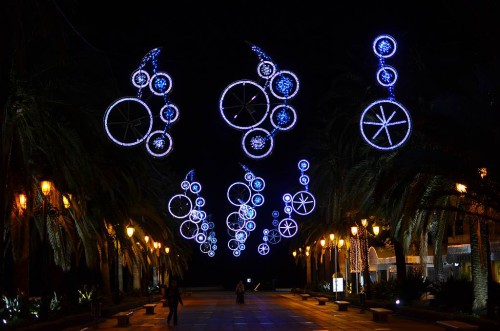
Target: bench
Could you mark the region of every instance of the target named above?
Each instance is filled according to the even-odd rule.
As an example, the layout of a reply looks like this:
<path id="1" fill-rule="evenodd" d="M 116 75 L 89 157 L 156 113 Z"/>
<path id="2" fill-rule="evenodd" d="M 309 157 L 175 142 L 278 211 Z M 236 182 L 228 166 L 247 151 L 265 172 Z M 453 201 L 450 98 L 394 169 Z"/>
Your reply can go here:
<path id="1" fill-rule="evenodd" d="M 135 313 L 133 311 L 130 311 L 126 312 L 120 312 L 113 315 L 112 314 L 112 318 L 116 318 L 117 320 L 117 326 L 125 326 L 129 325 L 130 321 L 130 317 Z"/>
<path id="2" fill-rule="evenodd" d="M 370 308 L 369 311 L 371 311 L 373 315 L 372 321 L 388 321 L 388 316 L 393 313 L 393 311 L 388 309 L 382 308 Z"/>
<path id="3" fill-rule="evenodd" d="M 453 320 L 443 320 L 441 321 L 436 321 L 436 323 L 446 328 L 444 329 L 446 330 L 479 330 L 479 326 L 469 324 L 464 322 Z"/>
<path id="4" fill-rule="evenodd" d="M 325 297 L 317 297 L 316 299 L 318 300 L 318 304 L 321 305 L 325 305 L 326 302 L 329 301 L 329 298 Z"/>
<path id="5" fill-rule="evenodd" d="M 162 303 L 162 307 L 168 307 L 168 301 L 165 299 L 161 299 L 160 302 Z"/>
<path id="6" fill-rule="evenodd" d="M 154 314 L 154 309 L 156 306 L 156 304 L 146 304 L 142 306 L 146 309 L 146 314 Z"/>
<path id="7" fill-rule="evenodd" d="M 306 300 L 310 297 L 312 297 L 308 294 L 300 294 L 300 295 L 302 298 L 302 300 Z"/>
<path id="8" fill-rule="evenodd" d="M 338 305 L 338 311 L 347 311 L 348 309 L 348 305 L 349 307 L 350 303 L 349 301 L 334 301 L 334 303 Z"/>

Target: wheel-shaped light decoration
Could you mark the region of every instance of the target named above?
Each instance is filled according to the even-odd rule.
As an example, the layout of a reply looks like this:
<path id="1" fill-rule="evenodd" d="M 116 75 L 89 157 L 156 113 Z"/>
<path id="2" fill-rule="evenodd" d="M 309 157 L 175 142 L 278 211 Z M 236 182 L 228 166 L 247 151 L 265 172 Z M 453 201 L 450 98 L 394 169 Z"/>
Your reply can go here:
<path id="1" fill-rule="evenodd" d="M 255 176 L 253 172 L 245 166 L 241 165 L 245 171 L 244 178 L 247 183 L 238 181 L 231 184 L 227 191 L 227 198 L 230 203 L 238 208 L 238 211 L 232 212 L 227 216 L 226 220 L 227 232 L 230 237 L 228 243 L 228 247 L 233 250 L 233 256 L 240 256 L 241 252 L 245 250 L 245 242 L 250 234 L 258 227 L 255 221 L 257 214 L 256 208 L 264 205 L 264 197 L 262 193 L 265 187 L 265 182 L 263 178 Z M 239 247 L 235 247 L 234 241 L 239 243 Z"/>
<path id="2" fill-rule="evenodd" d="M 297 214 L 302 215 L 307 215 L 309 214 L 314 210 L 315 206 L 315 199 L 313 195 L 309 192 L 305 191 L 299 191 L 293 196 L 292 203 L 293 209 Z"/>
<path id="3" fill-rule="evenodd" d="M 178 194 L 173 196 L 170 200 L 168 204 L 168 208 L 170 213 L 173 217 L 181 219 L 189 216 L 192 210 L 192 203 L 190 199 L 190 198 L 183 194 Z"/>
<path id="4" fill-rule="evenodd" d="M 244 130 L 259 126 L 266 118 L 270 108 L 268 95 L 262 86 L 250 80 L 240 80 L 229 85 L 223 92 L 219 102 L 219 109 L 223 118 L 228 125 L 236 129 Z"/>
<path id="5" fill-rule="evenodd" d="M 167 133 L 162 130 L 158 130 L 150 133 L 146 141 L 146 146 L 147 150 L 152 156 L 157 157 L 162 157 L 166 155 L 171 151 L 173 146 L 171 136 Z"/>
<path id="6" fill-rule="evenodd" d="M 113 102 L 107 109 L 104 116 L 104 127 L 107 135 L 116 144 L 126 147 L 134 146 L 144 142 L 147 153 L 156 158 L 166 157 L 172 150 L 173 144 L 170 132 L 170 127 L 179 117 L 179 109 L 168 100 L 167 95 L 172 90 L 172 80 L 167 72 L 158 71 L 158 57 L 161 50 L 157 47 L 144 56 L 138 68 L 131 74 L 131 83 L 137 90 L 136 97 L 123 97 Z M 152 129 L 155 122 L 151 109 L 156 109 L 157 105 L 152 104 L 158 96 L 162 104 L 159 113 L 155 113 L 155 117 L 161 117 L 161 128 Z M 149 95 L 143 99 L 143 90 L 149 90 Z"/>
<path id="7" fill-rule="evenodd" d="M 274 137 L 277 132 L 290 130 L 295 125 L 297 118 L 296 110 L 288 104 L 288 100 L 292 98 L 299 92 L 299 79 L 293 72 L 285 70 L 279 70 L 275 62 L 258 47 L 252 44 L 252 50 L 259 56 L 259 63 L 257 67 L 257 73 L 259 77 L 259 82 L 246 79 L 236 81 L 230 84 L 223 90 L 219 102 L 219 110 L 224 121 L 232 128 L 246 131 L 243 135 L 241 142 L 242 149 L 247 156 L 254 159 L 262 159 L 271 154 L 274 147 Z M 273 102 L 274 107 L 269 117 L 271 102 Z M 272 96 L 275 100 L 271 101 Z"/>
<path id="8" fill-rule="evenodd" d="M 392 150 L 404 144 L 410 135 L 412 127 L 410 116 L 407 110 L 399 103 L 395 101 L 387 99 L 388 100 L 379 100 L 372 103 L 363 111 L 360 122 L 360 129 L 363 137 L 366 142 L 373 147 L 382 150 Z"/>
<path id="9" fill-rule="evenodd" d="M 272 244 L 276 244 L 280 242 L 281 240 L 281 235 L 279 231 L 280 230 L 275 229 L 271 229 L 268 234 L 267 236 L 268 238 L 268 243 Z"/>
<path id="10" fill-rule="evenodd" d="M 298 225 L 297 225 L 296 221 L 291 218 L 286 218 L 282 220 L 281 220 L 278 226 L 278 229 L 281 236 L 286 238 L 290 238 L 292 237 L 297 233 L 298 229 Z"/>
<path id="11" fill-rule="evenodd" d="M 169 200 L 168 209 L 171 215 L 176 218 L 183 220 L 179 227 L 179 231 L 182 237 L 186 239 L 192 239 L 198 243 L 201 251 L 211 257 L 215 256 L 216 242 L 217 242 L 213 229 L 215 224 L 207 219 L 207 213 L 201 209 L 205 204 L 205 199 L 199 195 L 203 186 L 198 182 L 194 180 L 194 170 L 191 170 L 186 176 L 180 185 L 184 193 L 175 195 Z"/>
<path id="12" fill-rule="evenodd" d="M 241 182 L 236 182 L 232 184 L 231 185 L 227 191 L 227 196 L 228 200 L 232 205 L 239 206 L 243 205 L 249 202 L 251 197 L 251 191 L 249 187 L 245 183 Z"/>
<path id="13" fill-rule="evenodd" d="M 104 127 L 109 138 L 116 144 L 127 147 L 137 145 L 147 138 L 152 129 L 153 123 L 153 117 L 150 109 L 146 103 L 139 99 L 134 97 L 124 97 L 113 102 L 106 111 L 104 117 Z"/>
<path id="14" fill-rule="evenodd" d="M 386 59 L 391 57 L 395 54 L 397 47 L 396 39 L 388 35 L 381 35 L 374 39 L 372 46 L 373 51 L 379 60 L 378 64 L 379 68 L 376 74 L 377 82 L 382 86 L 388 89 L 389 97 L 386 99 L 377 100 L 366 107 L 362 113 L 360 120 L 360 130 L 363 138 L 370 146 L 383 151 L 396 149 L 404 144 L 408 139 L 412 130 L 412 125 L 410 115 L 407 109 L 400 103 L 395 100 L 394 91 L 394 87 L 398 77 L 396 69 L 385 64 Z"/>
<path id="15" fill-rule="evenodd" d="M 242 148 L 246 155 L 250 157 L 255 159 L 259 159 L 263 158 L 267 156 L 272 152 L 274 144 L 274 139 L 272 135 L 266 130 L 261 128 L 254 128 L 249 130 L 243 135 L 241 144 Z"/>
<path id="16" fill-rule="evenodd" d="M 269 246 L 265 243 L 261 243 L 260 245 L 259 243 L 258 249 L 258 253 L 262 255 L 267 255 L 269 252 Z"/>

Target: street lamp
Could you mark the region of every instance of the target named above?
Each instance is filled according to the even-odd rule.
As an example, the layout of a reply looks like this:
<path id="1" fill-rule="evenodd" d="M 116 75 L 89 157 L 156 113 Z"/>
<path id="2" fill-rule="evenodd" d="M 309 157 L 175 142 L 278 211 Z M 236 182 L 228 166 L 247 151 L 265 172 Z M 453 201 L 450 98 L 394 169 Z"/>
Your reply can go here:
<path id="1" fill-rule="evenodd" d="M 351 232 L 352 234 L 355 238 L 355 246 L 354 244 L 355 250 L 355 265 L 356 285 L 356 294 L 360 293 L 359 292 L 358 283 L 359 283 L 358 274 L 358 249 L 359 239 L 358 232 L 358 228 L 357 226 L 353 226 L 352 228 L 351 226 Z"/>

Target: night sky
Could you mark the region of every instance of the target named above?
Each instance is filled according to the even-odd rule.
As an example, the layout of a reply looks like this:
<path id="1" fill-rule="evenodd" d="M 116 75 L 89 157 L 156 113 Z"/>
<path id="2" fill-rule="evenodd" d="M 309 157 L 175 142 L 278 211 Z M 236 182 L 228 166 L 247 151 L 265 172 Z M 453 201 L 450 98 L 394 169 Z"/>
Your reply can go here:
<path id="1" fill-rule="evenodd" d="M 115 97 L 136 94 L 129 82 L 130 75 L 138 66 L 143 56 L 151 49 L 161 46 L 160 68 L 171 75 L 174 87 L 168 98 L 180 108 L 180 119 L 172 128 L 171 134 L 174 141 L 174 150 L 164 161 L 179 174 L 185 174 L 192 169 L 204 187 L 202 194 L 206 200 L 205 210 L 214 218 L 220 248 L 213 259 L 203 254 L 195 254 L 183 285 L 203 285 L 236 284 L 238 278 L 252 277 L 257 282 L 268 282 L 276 278 L 276 286 L 296 286 L 286 279 L 306 272 L 296 267 L 286 245 L 272 246 L 269 256 L 259 257 L 255 248 L 261 241 L 261 228 L 270 226 L 272 209 L 282 211 L 281 194 L 299 190 L 297 163 L 301 158 L 311 158 L 305 144 L 312 129 L 317 129 L 316 110 L 331 87 L 336 68 L 347 67 L 384 93 L 384 89 L 373 84 L 378 62 L 371 49 L 372 40 L 381 33 L 393 35 L 398 42 L 398 53 L 390 63 L 399 70 L 400 80 L 396 87 L 396 95 L 400 101 L 414 102 L 412 77 L 420 68 L 414 68 L 416 48 L 424 50 L 420 55 L 437 70 L 447 63 L 431 63 L 432 54 L 443 52 L 446 43 L 475 35 L 478 48 L 485 48 L 481 41 L 490 37 L 494 14 L 498 6 L 488 2 L 475 4 L 471 1 L 394 2 L 374 1 L 366 2 L 348 1 L 290 1 L 279 4 L 271 1 L 144 1 L 106 3 L 87 1 L 57 3 L 74 30 L 76 39 L 107 56 L 122 94 Z M 258 58 L 245 41 L 258 45 L 283 69 L 292 71 L 299 77 L 301 86 L 299 93 L 290 103 L 297 110 L 298 122 L 293 130 L 276 135 L 273 155 L 261 160 L 253 160 L 244 155 L 240 146 L 242 133 L 230 127 L 222 120 L 218 108 L 219 96 L 229 83 L 242 78 L 257 80 L 256 70 Z M 253 232 L 240 258 L 231 257 L 226 245 L 225 216 L 234 209 L 226 200 L 226 189 L 233 182 L 242 179 L 244 172 L 239 163 L 246 164 L 255 174 L 266 179 L 265 205 L 258 209 L 257 230 Z M 441 81 L 433 84 L 445 84 L 446 77 Z M 195 252 L 198 245 L 193 242 Z"/>

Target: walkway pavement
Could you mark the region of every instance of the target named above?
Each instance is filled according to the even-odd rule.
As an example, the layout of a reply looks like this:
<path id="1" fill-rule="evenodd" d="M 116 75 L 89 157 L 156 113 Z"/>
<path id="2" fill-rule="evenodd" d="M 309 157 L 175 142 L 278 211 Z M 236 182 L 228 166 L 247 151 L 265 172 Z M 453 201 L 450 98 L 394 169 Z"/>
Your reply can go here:
<path id="1" fill-rule="evenodd" d="M 313 298 L 303 302 L 300 296 L 287 293 L 267 292 L 253 292 L 245 294 L 245 304 L 235 304 L 235 294 L 228 292 L 194 292 L 189 296 L 183 298 L 185 307 L 179 306 L 179 322 L 177 326 L 167 326 L 166 319 L 169 310 L 158 302 L 154 315 L 147 315 L 142 307 L 137 310 L 131 318 L 129 326 L 119 328 L 115 319 L 106 319 L 97 325 L 97 329 L 158 330 L 223 331 L 236 330 L 240 331 L 271 330 L 283 331 L 308 330 L 320 331 L 333 330 L 370 330 L 387 331 L 391 330 L 412 331 L 422 330 L 429 331 L 440 331 L 444 329 L 431 322 L 413 320 L 397 314 L 390 316 L 387 322 L 372 322 L 372 315 L 368 310 L 361 314 L 359 308 L 349 307 L 348 312 L 338 312 L 335 304 L 331 302 L 321 305 Z M 66 329 L 66 331 L 78 331 L 84 329 L 84 326 Z"/>

